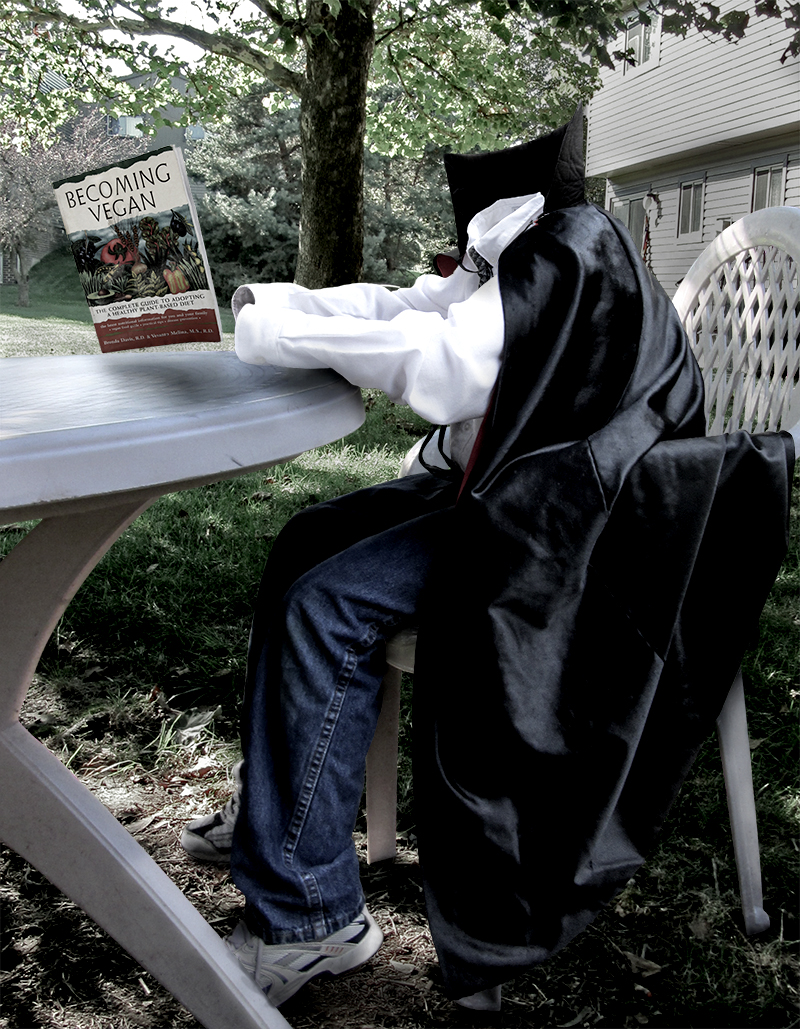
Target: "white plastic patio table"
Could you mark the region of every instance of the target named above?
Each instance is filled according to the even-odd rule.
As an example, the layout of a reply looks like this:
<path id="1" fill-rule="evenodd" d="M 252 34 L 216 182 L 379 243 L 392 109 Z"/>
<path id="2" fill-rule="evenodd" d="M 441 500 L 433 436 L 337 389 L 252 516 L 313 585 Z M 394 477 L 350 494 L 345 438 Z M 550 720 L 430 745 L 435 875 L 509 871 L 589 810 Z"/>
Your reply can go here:
<path id="1" fill-rule="evenodd" d="M 111 935 L 209 1029 L 277 1029 L 289 1024 L 267 1001 L 212 928 L 142 848 L 77 778 L 19 724 L 19 713 L 42 650 L 75 591 L 114 541 L 159 495 L 260 469 L 346 435 L 362 423 L 364 415 L 359 391 L 329 370 L 298 371 L 243 365 L 232 352 L 150 352 L 60 357 L 10 358 L 0 361 L 0 524 L 41 518 L 0 565 L 0 838 L 45 875 Z"/>

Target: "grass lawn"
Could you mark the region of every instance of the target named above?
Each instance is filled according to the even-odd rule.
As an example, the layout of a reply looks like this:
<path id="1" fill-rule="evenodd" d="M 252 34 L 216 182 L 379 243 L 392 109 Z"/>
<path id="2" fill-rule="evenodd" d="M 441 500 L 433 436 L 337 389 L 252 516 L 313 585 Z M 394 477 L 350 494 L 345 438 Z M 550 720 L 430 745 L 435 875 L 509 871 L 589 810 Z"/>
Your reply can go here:
<path id="1" fill-rule="evenodd" d="M 17 307 L 18 291 L 16 285 L 0 285 L 0 357 L 33 356 L 96 353 L 100 351 L 88 308 L 70 252 L 54 251 L 33 268 L 31 275 L 30 307 Z M 225 339 L 224 347 L 233 348 L 233 316 L 229 309 L 224 308 L 220 311 Z M 221 349 L 220 344 L 198 344 L 193 349 Z M 176 351 L 186 347 L 168 346 L 160 349 Z"/>
<path id="2" fill-rule="evenodd" d="M 367 899 L 386 934 L 386 944 L 372 964 L 349 978 L 310 986 L 282 1009 L 294 1029 L 366 1029 L 370 1027 L 555 1026 L 652 1027 L 786 1027 L 798 1025 L 798 813 L 796 733 L 800 639 L 800 492 L 794 491 L 793 543 L 761 620 L 760 641 L 747 657 L 746 680 L 767 909 L 774 923 L 767 933 L 748 939 L 743 932 L 718 749 L 710 739 L 675 805 L 663 842 L 617 900 L 557 958 L 505 988 L 502 1016 L 472 1016 L 453 1007 L 436 988 L 435 958 L 427 932 L 415 846 L 407 721 L 402 736 L 400 829 L 404 840 L 398 863 L 362 868 Z M 405 449 L 425 430 L 423 422 L 378 394 L 367 393 L 368 422 L 351 437 L 261 473 L 162 498 L 124 534 L 82 587 L 46 647 L 22 718 L 27 727 L 89 784 L 223 934 L 237 921 L 241 899 L 222 870 L 193 865 L 176 842 L 185 819 L 228 798 L 227 770 L 237 755 L 237 728 L 251 603 L 271 541 L 289 516 L 306 505 L 395 475 Z M 3 1009 L 0 1027 L 196 1027 L 197 1023 L 87 918 L 12 852 L 3 850 Z M 80 296 L 72 319 L 63 276 L 44 267 L 29 312 L 15 311 L 6 286 L 0 293 L 0 347 L 4 356 L 98 351 Z M 0 528 L 0 557 L 21 538 L 26 526 Z M 364 854 L 363 819 L 355 832 L 359 851 Z M 201 728 L 179 732 L 191 714 Z"/>

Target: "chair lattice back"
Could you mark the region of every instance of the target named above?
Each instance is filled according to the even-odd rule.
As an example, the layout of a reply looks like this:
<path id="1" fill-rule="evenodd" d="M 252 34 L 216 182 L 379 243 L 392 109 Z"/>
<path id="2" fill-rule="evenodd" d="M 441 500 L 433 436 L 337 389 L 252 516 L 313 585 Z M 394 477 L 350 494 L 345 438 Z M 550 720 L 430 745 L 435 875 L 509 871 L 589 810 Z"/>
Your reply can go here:
<path id="1" fill-rule="evenodd" d="M 784 207 L 755 212 L 723 231 L 695 262 L 673 298 L 702 371 L 706 395 L 707 428 L 710 435 L 742 429 L 752 432 L 786 430 L 800 419 L 800 278 L 800 209 Z"/>

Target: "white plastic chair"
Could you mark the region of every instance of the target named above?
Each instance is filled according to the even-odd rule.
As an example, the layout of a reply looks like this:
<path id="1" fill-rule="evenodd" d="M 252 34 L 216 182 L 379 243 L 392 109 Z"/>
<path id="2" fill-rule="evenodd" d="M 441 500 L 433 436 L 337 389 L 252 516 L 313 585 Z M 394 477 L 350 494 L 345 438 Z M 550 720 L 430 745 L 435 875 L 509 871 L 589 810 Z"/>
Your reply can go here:
<path id="1" fill-rule="evenodd" d="M 783 207 L 753 213 L 724 230 L 694 263 L 673 298 L 704 376 L 709 435 L 744 429 L 753 433 L 788 428 L 800 455 L 800 351 L 797 344 L 800 325 L 800 209 Z M 735 679 L 717 723 L 745 925 L 749 935 L 768 929 L 770 919 L 764 911 L 752 775 L 741 670 Z M 413 672 L 416 638 L 414 632 L 402 632 L 388 642 L 383 704 L 378 726 L 367 760 L 368 862 L 392 858 L 396 852 L 396 784 L 401 672 Z M 416 454 L 411 450 L 402 471 L 407 474 Z"/>
<path id="2" fill-rule="evenodd" d="M 767 209 L 748 215 L 722 232 L 697 259 L 673 298 L 703 374 L 709 435 L 743 429 L 750 432 L 790 430 L 794 440 L 796 453 L 800 453 L 800 349 L 797 342 L 800 331 L 800 208 L 781 207 Z M 741 669 L 735 679 L 717 723 L 745 927 L 750 935 L 766 930 L 771 922 L 763 907 L 761 873 L 749 742 Z"/>

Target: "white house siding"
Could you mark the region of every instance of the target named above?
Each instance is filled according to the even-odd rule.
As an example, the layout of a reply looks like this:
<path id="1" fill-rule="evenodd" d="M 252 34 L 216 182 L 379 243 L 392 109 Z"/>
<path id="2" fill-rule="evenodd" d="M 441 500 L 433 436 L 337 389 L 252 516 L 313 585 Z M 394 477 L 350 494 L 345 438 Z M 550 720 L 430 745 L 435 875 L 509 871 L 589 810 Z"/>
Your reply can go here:
<path id="1" fill-rule="evenodd" d="M 782 19 L 752 17 L 744 39 L 736 44 L 690 32 L 686 38 L 661 33 L 658 42 L 658 58 L 632 72 L 621 67 L 603 73 L 603 86 L 590 103 L 587 142 L 587 174 L 609 176 L 654 166 L 718 146 L 797 131 L 800 88 L 800 60 L 793 58 L 781 64 L 779 59 L 789 37 Z M 720 0 L 722 12 L 741 6 L 741 0 Z"/>
<path id="2" fill-rule="evenodd" d="M 787 41 L 787 31 L 781 20 L 754 18 L 743 41 L 735 45 L 703 39 L 697 33 L 684 39 L 661 34 L 657 59 L 630 74 L 619 69 L 604 74 L 605 86 L 590 103 L 587 142 L 587 173 L 607 177 L 606 207 L 614 210 L 614 201 L 639 200 L 651 192 L 658 200 L 658 218 L 651 218 L 648 263 L 670 297 L 697 256 L 725 225 L 752 211 L 754 168 L 777 165 L 785 166 L 782 204 L 800 206 L 800 60 L 778 61 Z M 678 236 L 681 184 L 702 180 L 704 189 L 700 231 L 689 238 Z M 742 4 L 722 0 L 723 11 Z"/>
<path id="3" fill-rule="evenodd" d="M 787 171 L 787 183 L 785 204 L 793 206 L 800 206 L 800 161 L 796 152 L 790 159 Z"/>
<path id="4" fill-rule="evenodd" d="M 753 175 L 755 167 L 786 164 L 783 204 L 800 207 L 800 148 L 767 150 L 738 148 L 736 152 L 712 161 L 688 165 L 644 178 L 630 176 L 608 181 L 606 205 L 611 210 L 613 200 L 637 200 L 652 192 L 657 197 L 658 218 L 651 218 L 649 265 L 670 297 L 695 259 L 725 226 L 751 211 Z M 678 238 L 679 195 L 681 182 L 704 180 L 704 194 L 701 238 L 688 241 Z"/>

